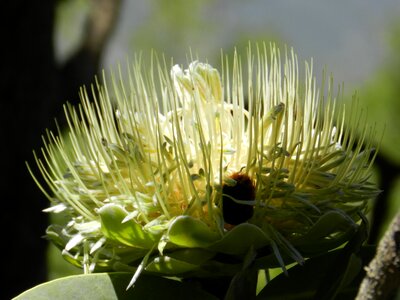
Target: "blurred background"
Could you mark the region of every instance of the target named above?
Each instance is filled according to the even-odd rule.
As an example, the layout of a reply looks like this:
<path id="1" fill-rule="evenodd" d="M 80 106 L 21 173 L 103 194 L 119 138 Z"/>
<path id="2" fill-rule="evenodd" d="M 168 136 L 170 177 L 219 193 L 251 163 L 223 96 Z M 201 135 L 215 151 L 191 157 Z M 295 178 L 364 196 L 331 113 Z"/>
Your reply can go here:
<path id="1" fill-rule="evenodd" d="M 270 1 L 260 0 L 241 1 L 237 0 L 174 0 L 89 0 L 27 1 L 18 0 L 6 5 L 2 10 L 4 50 L 1 72 L 1 154 L 3 171 L 1 181 L 3 215 L 1 219 L 2 237 L 2 257 L 8 280 L 7 288 L 1 290 L 0 298 L 9 298 L 41 282 L 70 274 L 81 272 L 63 261 L 58 250 L 48 246 L 43 236 L 48 223 L 48 216 L 41 212 L 48 204 L 27 172 L 25 161 L 33 162 L 32 148 L 40 152 L 41 136 L 47 127 L 54 130 L 54 117 L 63 125 L 62 104 L 66 102 L 79 103 L 78 88 L 93 82 L 95 75 L 123 64 L 136 53 L 149 54 L 152 49 L 177 63 L 186 64 L 190 51 L 213 64 L 219 65 L 221 49 L 229 54 L 235 46 L 244 49 L 248 42 L 272 41 L 293 48 L 298 55 L 301 69 L 305 60 L 313 59 L 315 76 L 320 80 L 323 68 L 334 75 L 336 85 L 344 83 L 345 98 L 350 100 L 356 90 L 362 106 L 368 111 L 369 124 L 377 124 L 377 131 L 384 133 L 373 178 L 384 191 L 371 211 L 371 242 L 375 244 L 400 206 L 400 2 L 396 0 L 339 0 L 335 1 L 303 0 Z M 375 142 L 379 145 L 381 133 Z"/>

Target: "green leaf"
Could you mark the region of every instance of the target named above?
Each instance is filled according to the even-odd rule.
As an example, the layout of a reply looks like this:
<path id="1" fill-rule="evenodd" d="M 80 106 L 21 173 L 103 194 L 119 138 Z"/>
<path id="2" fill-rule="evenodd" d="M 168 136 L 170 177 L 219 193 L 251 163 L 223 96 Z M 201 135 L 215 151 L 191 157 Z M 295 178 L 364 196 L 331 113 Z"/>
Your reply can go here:
<path id="1" fill-rule="evenodd" d="M 173 258 L 169 256 L 158 256 L 146 266 L 145 270 L 149 272 L 155 273 L 159 273 L 165 275 L 176 275 L 183 274 L 198 268 L 200 266 L 182 261 Z"/>
<path id="2" fill-rule="evenodd" d="M 247 223 L 243 223 L 236 226 L 230 231 L 224 235 L 222 239 L 218 241 L 214 244 L 209 247 L 209 249 L 223 253 L 227 254 L 236 255 L 242 255 L 246 254 L 251 246 L 256 250 L 270 244 L 264 232 L 258 227 L 254 225 Z"/>
<path id="3" fill-rule="evenodd" d="M 128 246 L 149 249 L 158 242 L 160 235 L 153 235 L 143 230 L 141 225 L 140 225 L 133 220 L 123 221 L 128 214 L 122 207 L 113 204 L 109 204 L 100 208 L 98 212 L 101 218 L 101 228 L 104 235 L 110 240 L 121 243 Z"/>
<path id="4" fill-rule="evenodd" d="M 167 275 L 181 274 L 189 272 L 199 268 L 202 264 L 208 261 L 214 257 L 215 253 L 204 249 L 194 248 L 188 248 L 184 249 L 180 249 L 172 252 L 165 256 L 159 256 L 154 258 L 147 266 L 144 270 L 151 272 L 155 272 Z"/>
<path id="5" fill-rule="evenodd" d="M 221 237 L 217 233 L 212 231 L 206 224 L 201 221 L 188 216 L 180 216 L 173 220 L 167 234 L 168 240 L 174 244 L 182 247 L 195 248 L 205 248 L 217 241 Z"/>
<path id="6" fill-rule="evenodd" d="M 325 237 L 339 230 L 342 230 L 343 228 L 352 227 L 355 229 L 356 225 L 353 220 L 352 220 L 346 215 L 337 211 L 329 211 L 319 218 L 319 219 L 311 228 L 304 237 L 304 240 L 317 240 Z"/>
<path id="7" fill-rule="evenodd" d="M 195 248 L 185 248 L 187 249 L 182 249 L 176 250 L 168 254 L 169 256 L 179 260 L 191 263 L 196 265 L 200 265 L 209 260 L 215 256 L 215 252 L 209 251 L 205 249 Z"/>
<path id="8" fill-rule="evenodd" d="M 253 268 L 247 268 L 242 270 L 235 275 L 232 280 L 226 294 L 225 299 L 236 300 L 249 299 L 253 299 L 256 293 L 257 279 L 258 270 Z"/>
<path id="9" fill-rule="evenodd" d="M 326 293 L 338 296 L 334 299 L 353 299 L 358 289 L 359 285 L 364 273 L 361 266 L 367 264 L 373 255 L 374 251 L 373 247 L 363 247 L 358 256 L 352 255 L 348 256 L 346 249 L 341 249 L 329 252 L 323 255 L 307 260 L 303 266 L 297 265 L 288 270 L 288 276 L 283 274 L 279 275 L 266 285 L 266 286 L 259 294 L 257 299 L 280 300 L 280 299 L 295 300 L 322 299 L 332 299 L 327 297 Z M 337 292 L 333 293 L 329 292 L 329 286 L 336 285 Z M 338 266 L 344 269 L 341 273 L 334 274 Z"/>
<path id="10" fill-rule="evenodd" d="M 50 299 L 54 300 L 73 299 L 97 300 L 101 299 L 114 300 L 137 299 L 194 299 L 203 300 L 201 299 L 213 300 L 218 299 L 211 295 L 190 284 L 164 278 L 142 274 L 136 282 L 134 287 L 126 290 L 127 286 L 133 275 L 132 273 L 117 273 L 103 273 L 71 276 L 58 279 L 39 285 L 17 296 L 14 300 L 46 300 Z"/>
<path id="11" fill-rule="evenodd" d="M 341 250 L 334 262 L 335 267 L 326 274 L 325 275 L 323 280 L 319 286 L 315 297 L 322 300 L 335 299 L 338 293 L 347 289 L 350 285 L 350 294 L 351 292 L 351 282 L 360 274 L 364 273 L 361 271 L 363 263 L 362 259 L 364 259 L 365 266 L 370 260 L 375 250 L 373 247 L 366 247 L 362 248 L 362 245 L 368 236 L 368 227 L 367 220 L 361 214 L 362 221 L 353 237 L 349 241 Z M 356 287 L 353 291 L 358 289 L 358 283 Z"/>
<path id="12" fill-rule="evenodd" d="M 330 211 L 321 216 L 318 221 L 314 224 L 306 234 L 300 238 L 291 240 L 292 245 L 304 255 L 304 256 L 318 254 L 340 246 L 351 238 L 356 232 L 358 225 L 346 215 L 337 211 Z M 341 231 L 341 234 L 332 235 Z"/>

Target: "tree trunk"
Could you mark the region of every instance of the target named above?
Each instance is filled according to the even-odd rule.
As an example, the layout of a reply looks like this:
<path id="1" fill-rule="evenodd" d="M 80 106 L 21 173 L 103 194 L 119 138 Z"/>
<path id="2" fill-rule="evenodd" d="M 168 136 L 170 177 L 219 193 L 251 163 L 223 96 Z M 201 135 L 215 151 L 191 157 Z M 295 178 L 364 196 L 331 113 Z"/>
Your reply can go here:
<path id="1" fill-rule="evenodd" d="M 49 113 L 57 95 L 57 75 L 53 55 L 52 33 L 55 1 L 26 1 L 18 0 L 2 3 L 2 19 L 7 21 L 2 27 L 3 33 L 3 39 L 2 48 L 7 51 L 2 60 L 0 85 L 1 97 L 1 125 L 0 129 L 1 141 L 0 153 L 2 176 L 0 182 L 2 215 L 0 219 L 2 231 L 1 235 L 2 269 L 6 279 L 0 290 L 0 299 L 9 299 L 22 291 L 46 280 L 46 261 L 45 257 L 46 243 L 43 237 L 47 223 L 47 216 L 40 211 L 47 206 L 47 202 L 33 182 L 26 168 L 25 161 L 32 161 L 32 149 L 38 149 L 41 141 L 41 135 L 50 122 Z"/>
<path id="2" fill-rule="evenodd" d="M 47 280 L 46 267 L 46 257 L 47 241 L 43 238 L 48 221 L 47 215 L 41 211 L 50 205 L 35 184 L 28 172 L 25 161 L 31 166 L 35 165 L 32 153 L 33 148 L 39 153 L 42 146 L 41 135 L 45 133 L 46 128 L 55 129 L 54 117 L 59 117 L 64 101 L 77 99 L 79 86 L 93 80 L 98 70 L 102 50 L 114 24 L 120 1 L 104 0 L 92 0 L 92 13 L 98 14 L 89 16 L 86 31 L 86 39 L 78 53 L 62 68 L 58 68 L 54 60 L 53 37 L 54 20 L 56 1 L 30 1 L 16 0 L 1 3 L 3 39 L 2 47 L 4 51 L 0 74 L 1 108 L 0 129 L 1 145 L 0 149 L 1 169 L 2 173 L 0 182 L 1 200 L 1 255 L 3 275 L 7 278 L 0 289 L 0 299 L 9 299 L 34 286 Z"/>

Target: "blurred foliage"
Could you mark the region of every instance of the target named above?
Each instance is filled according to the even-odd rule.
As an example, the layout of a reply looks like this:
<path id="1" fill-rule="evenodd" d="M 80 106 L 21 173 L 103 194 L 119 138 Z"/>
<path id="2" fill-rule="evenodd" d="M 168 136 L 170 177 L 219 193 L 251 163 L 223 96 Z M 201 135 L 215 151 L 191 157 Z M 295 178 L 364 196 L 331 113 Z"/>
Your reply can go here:
<path id="1" fill-rule="evenodd" d="M 400 50 L 400 23 L 392 29 L 389 40 L 390 50 L 384 63 L 366 83 L 361 89 L 359 94 L 363 105 L 368 108 L 368 112 L 371 123 L 375 122 L 386 127 L 381 146 L 380 152 L 398 165 L 400 162 L 400 148 L 397 141 L 400 141 L 400 120 L 399 116 L 400 112 L 400 57 L 398 54 Z"/>
<path id="2" fill-rule="evenodd" d="M 389 194 L 389 204 L 387 212 L 384 223 L 381 229 L 381 234 L 382 236 L 384 232 L 398 211 L 400 211 L 400 176 L 398 176 L 395 181 L 393 181 L 392 189 L 388 192 Z"/>
<path id="3" fill-rule="evenodd" d="M 197 45 L 201 43 L 203 35 L 211 30 L 214 26 L 212 21 L 205 22 L 204 8 L 209 1 L 197 0 L 192 1 L 178 0 L 172 3 L 168 1 L 149 0 L 147 4 L 149 6 L 148 15 L 145 21 L 137 28 L 133 30 L 130 47 L 135 51 L 142 51 L 146 54 L 150 53 L 150 50 L 162 51 L 167 59 L 171 57 L 184 59 L 186 54 L 190 48 L 194 49 L 198 49 Z"/>
<path id="4" fill-rule="evenodd" d="M 78 48 L 82 42 L 84 30 L 83 29 L 90 7 L 90 0 L 63 0 L 58 2 L 56 10 L 54 31 L 55 54 L 57 61 L 61 63 L 66 61 Z"/>
<path id="5" fill-rule="evenodd" d="M 383 64 L 365 84 L 361 88 L 359 92 L 359 97 L 363 107 L 366 107 L 368 111 L 368 122 L 371 124 L 377 123 L 377 130 L 383 132 L 382 141 L 380 147 L 379 154 L 381 158 L 375 164 L 380 170 L 380 181 L 379 185 L 384 189 L 383 195 L 376 203 L 378 211 L 380 205 L 386 206 L 383 213 L 383 221 L 379 230 L 380 236 L 384 232 L 400 207 L 400 149 L 399 145 L 400 139 L 400 57 L 398 54 L 400 51 L 400 23 L 396 23 L 390 28 L 388 37 L 389 51 Z M 379 144 L 382 135 L 378 134 L 375 143 Z M 388 203 L 380 203 L 380 201 L 388 201 Z"/>
<path id="6" fill-rule="evenodd" d="M 155 49 L 163 49 L 166 45 L 168 52 L 180 52 L 177 48 L 189 40 L 201 36 L 201 31 L 213 28 L 211 24 L 204 24 L 201 20 L 201 12 L 204 5 L 204 1 L 198 0 L 192 1 L 178 0 L 173 2 L 173 5 L 167 1 L 150 0 L 149 3 L 151 7 L 149 15 L 146 22 L 142 24 L 142 28 L 134 29 L 138 32 L 133 39 L 134 47 L 147 47 Z"/>
<path id="7" fill-rule="evenodd" d="M 232 51 L 225 54 L 233 54 L 234 47 L 244 50 L 248 45 L 249 41 L 255 42 L 266 41 L 274 41 L 279 47 L 278 35 L 265 28 L 253 28 L 245 27 L 233 34 L 225 31 L 219 25 L 218 14 L 213 14 L 214 10 L 222 10 L 218 2 L 210 0 L 196 0 L 192 1 L 178 0 L 173 2 L 156 0 L 150 0 L 147 2 L 148 8 L 148 15 L 143 23 L 139 27 L 132 30 L 132 34 L 130 46 L 130 53 L 141 51 L 145 55 L 151 54 L 151 49 L 162 54 L 167 58 L 167 63 L 172 56 L 174 59 L 174 63 L 185 64 L 190 58 L 190 54 L 197 58 L 206 60 L 213 65 L 219 65 L 221 56 L 220 49 Z M 247 53 L 243 51 L 240 53 Z"/>
<path id="8" fill-rule="evenodd" d="M 63 258 L 59 249 L 51 243 L 49 243 L 48 252 L 47 250 L 48 260 L 48 280 L 51 280 L 64 277 L 66 276 L 82 274 L 82 269 L 78 268 L 74 266 Z"/>

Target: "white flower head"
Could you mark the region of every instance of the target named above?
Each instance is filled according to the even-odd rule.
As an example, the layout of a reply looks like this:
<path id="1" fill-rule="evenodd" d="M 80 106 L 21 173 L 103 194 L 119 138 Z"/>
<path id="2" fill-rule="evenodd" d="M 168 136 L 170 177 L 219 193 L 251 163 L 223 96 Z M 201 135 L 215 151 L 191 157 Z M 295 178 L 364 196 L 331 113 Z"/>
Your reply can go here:
<path id="1" fill-rule="evenodd" d="M 311 68 L 306 64 L 304 83 L 300 83 L 297 59 L 292 50 L 282 62 L 278 48 L 264 46 L 248 52 L 247 79 L 244 83 L 242 65 L 236 54 L 231 68 L 227 62 L 220 72 L 211 65 L 195 61 L 186 69 L 176 65 L 170 72 L 160 65 L 146 71 L 140 61 L 128 68 L 128 82 L 111 80 L 116 102 L 112 102 L 107 85 L 98 85 L 92 102 L 86 90 L 82 90 L 82 105 L 78 108 L 68 106 L 66 111 L 69 127 L 68 135 L 55 136 L 50 133 L 43 154 L 44 159 L 36 159 L 50 192 L 42 188 L 53 204 L 53 212 L 64 211 L 70 216 L 70 222 L 64 227 L 51 226 L 47 234 L 61 248 L 69 261 L 84 267 L 85 271 L 138 268 L 150 272 L 164 275 L 193 276 L 215 273 L 226 274 L 235 269 L 231 266 L 224 270 L 226 263 L 219 261 L 218 252 L 240 260 L 251 249 L 257 250 L 256 264 L 263 268 L 302 260 L 341 245 L 353 235 L 366 208 L 367 200 L 374 198 L 379 191 L 368 182 L 373 156 L 371 140 L 375 132 L 365 124 L 361 113 L 355 108 L 346 112 L 333 96 L 330 84 L 325 98 L 317 89 Z M 353 125 L 363 128 L 357 136 Z M 155 80 L 161 84 L 156 88 Z"/>

